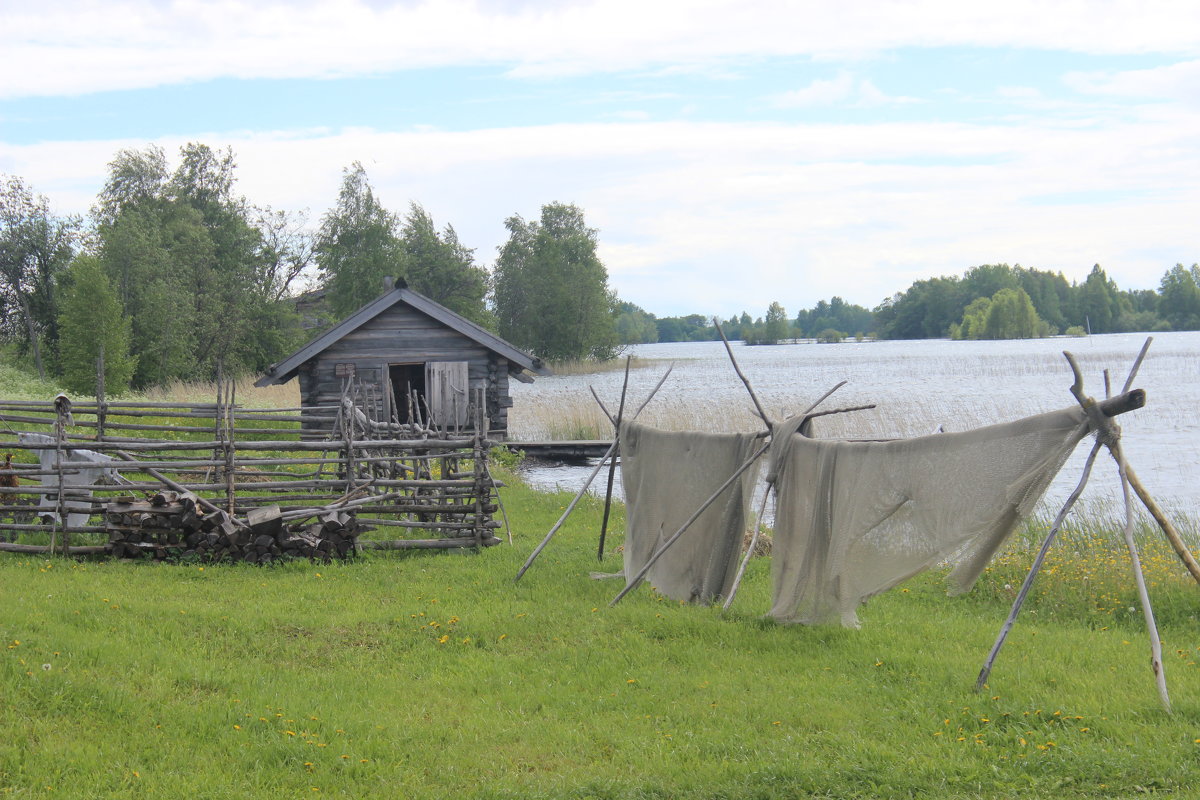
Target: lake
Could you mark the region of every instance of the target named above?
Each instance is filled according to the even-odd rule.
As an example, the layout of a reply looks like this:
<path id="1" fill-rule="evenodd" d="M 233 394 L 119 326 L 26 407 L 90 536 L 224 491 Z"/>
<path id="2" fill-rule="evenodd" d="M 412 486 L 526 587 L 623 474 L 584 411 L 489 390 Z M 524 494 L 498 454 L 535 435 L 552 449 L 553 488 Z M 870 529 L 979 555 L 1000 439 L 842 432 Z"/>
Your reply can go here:
<path id="1" fill-rule="evenodd" d="M 816 437 L 892 438 L 958 431 L 1075 405 L 1069 388 L 1074 379 L 1062 350 L 1075 354 L 1085 378 L 1085 392 L 1101 400 L 1105 394 L 1103 370 L 1110 370 L 1113 394 L 1119 392 L 1147 334 L 1113 334 L 1012 341 L 911 340 L 828 344 L 805 343 L 752 347 L 733 343 L 734 354 L 769 414 L 781 416 L 801 411 L 840 381 L 848 382 L 820 406 L 826 409 L 875 404 L 875 409 L 819 418 L 813 430 Z M 1200 332 L 1157 333 L 1133 386 L 1147 391 L 1147 407 L 1120 417 L 1127 460 L 1159 503 L 1172 512 L 1194 518 L 1200 495 Z M 630 349 L 637 365 L 630 374 L 629 403 L 636 409 L 671 363 L 672 373 L 639 420 L 662 428 L 731 431 L 762 430 L 749 397 L 719 341 L 642 345 Z M 623 373 L 617 370 L 585 375 L 553 376 L 514 386 L 509 435 L 515 440 L 554 439 L 566 421 L 577 420 L 611 429 L 590 395 L 589 384 L 614 413 L 619 403 Z M 1102 454 L 1084 496 L 1085 504 L 1103 507 L 1121 497 L 1114 461 Z M 534 486 L 577 490 L 591 467 L 531 465 L 524 474 Z M 1061 504 L 1077 482 L 1091 442 L 1084 440 L 1053 483 L 1043 504 Z M 603 491 L 602 479 L 593 490 Z"/>

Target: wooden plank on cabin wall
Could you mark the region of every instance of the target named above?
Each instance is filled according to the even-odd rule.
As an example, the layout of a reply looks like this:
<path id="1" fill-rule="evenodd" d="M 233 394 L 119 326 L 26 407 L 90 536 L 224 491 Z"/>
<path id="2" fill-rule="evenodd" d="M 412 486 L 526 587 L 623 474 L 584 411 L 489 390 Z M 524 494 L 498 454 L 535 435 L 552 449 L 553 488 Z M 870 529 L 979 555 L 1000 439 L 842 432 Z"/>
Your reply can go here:
<path id="1" fill-rule="evenodd" d="M 467 362 L 430 362 L 427 366 L 427 390 L 429 406 L 436 422 L 444 428 L 462 428 L 466 426 L 469 402 Z"/>

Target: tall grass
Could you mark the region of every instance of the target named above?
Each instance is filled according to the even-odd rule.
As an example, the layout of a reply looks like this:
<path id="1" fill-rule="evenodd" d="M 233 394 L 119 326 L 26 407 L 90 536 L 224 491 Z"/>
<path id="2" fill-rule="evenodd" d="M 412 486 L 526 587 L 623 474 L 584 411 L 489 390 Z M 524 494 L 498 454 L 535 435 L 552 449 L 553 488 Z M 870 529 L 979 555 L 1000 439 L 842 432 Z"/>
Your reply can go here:
<path id="1" fill-rule="evenodd" d="M 595 539 L 602 503 L 589 498 L 519 584 L 511 583 L 515 570 L 568 502 L 566 495 L 533 493 L 510 478 L 504 496 L 518 543 L 473 554 L 378 555 L 341 565 L 295 563 L 269 568 L 71 562 L 0 557 L 0 794 L 23 797 L 373 797 L 456 798 L 1113 797 L 1148 792 L 1186 796 L 1200 783 L 1200 679 L 1195 586 L 1168 562 L 1151 579 L 1165 641 L 1175 715 L 1159 712 L 1146 654 L 1132 587 L 1101 541 L 1077 560 L 1069 547 L 1011 636 L 983 695 L 970 687 L 1009 603 L 1008 589 L 1022 564 L 995 565 L 967 598 L 946 599 L 937 574 L 921 577 L 868 602 L 860 631 L 775 625 L 760 618 L 771 596 L 767 559 L 755 559 L 733 612 L 677 605 L 642 588 L 613 610 L 606 607 L 618 586 L 588 578 L 591 569 L 615 569 L 616 553 L 596 564 Z M 614 522 L 616 544 L 623 525 L 620 507 Z"/>

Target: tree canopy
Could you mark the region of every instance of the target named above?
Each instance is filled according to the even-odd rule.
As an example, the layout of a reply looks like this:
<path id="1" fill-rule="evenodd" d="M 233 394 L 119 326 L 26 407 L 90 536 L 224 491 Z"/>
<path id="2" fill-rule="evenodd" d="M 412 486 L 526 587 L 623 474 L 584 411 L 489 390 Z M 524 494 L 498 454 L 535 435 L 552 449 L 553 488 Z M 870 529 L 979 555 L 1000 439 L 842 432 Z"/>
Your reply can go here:
<path id="1" fill-rule="evenodd" d="M 582 210 L 570 204 L 550 203 L 542 207 L 540 221 L 526 221 L 517 214 L 506 221 L 510 239 L 500 248 L 493 279 L 493 298 L 500 334 L 520 347 L 547 359 L 610 358 L 615 354 L 617 343 L 614 316 L 615 297 L 607 285 L 607 271 L 596 254 L 597 230 L 587 227 Z"/>

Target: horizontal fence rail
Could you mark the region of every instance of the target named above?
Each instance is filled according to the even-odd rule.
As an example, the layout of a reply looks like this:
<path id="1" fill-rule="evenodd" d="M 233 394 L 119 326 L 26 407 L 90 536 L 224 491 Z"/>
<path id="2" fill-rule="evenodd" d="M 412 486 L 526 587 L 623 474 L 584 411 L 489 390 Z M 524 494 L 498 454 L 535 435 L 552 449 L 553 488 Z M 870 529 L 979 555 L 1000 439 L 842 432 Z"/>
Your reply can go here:
<path id="1" fill-rule="evenodd" d="M 230 386 L 219 383 L 216 403 L 71 402 L 61 396 L 52 402 L 0 400 L 0 543 L 0 551 L 74 554 L 104 552 L 126 557 L 200 554 L 264 562 L 288 554 L 342 558 L 365 548 L 388 549 L 481 547 L 497 543 L 497 484 L 490 475 L 485 423 L 476 426 L 474 434 L 374 419 L 352 383 L 345 385 L 341 405 L 310 409 L 255 409 L 239 407 Z M 301 424 L 316 419 L 331 423 L 328 439 L 314 440 Z M 360 537 L 371 529 L 388 532 L 390 539 Z M 472 402 L 472 415 L 481 414 L 483 396 Z M 108 543 L 98 543 L 96 534 L 108 534 Z"/>

